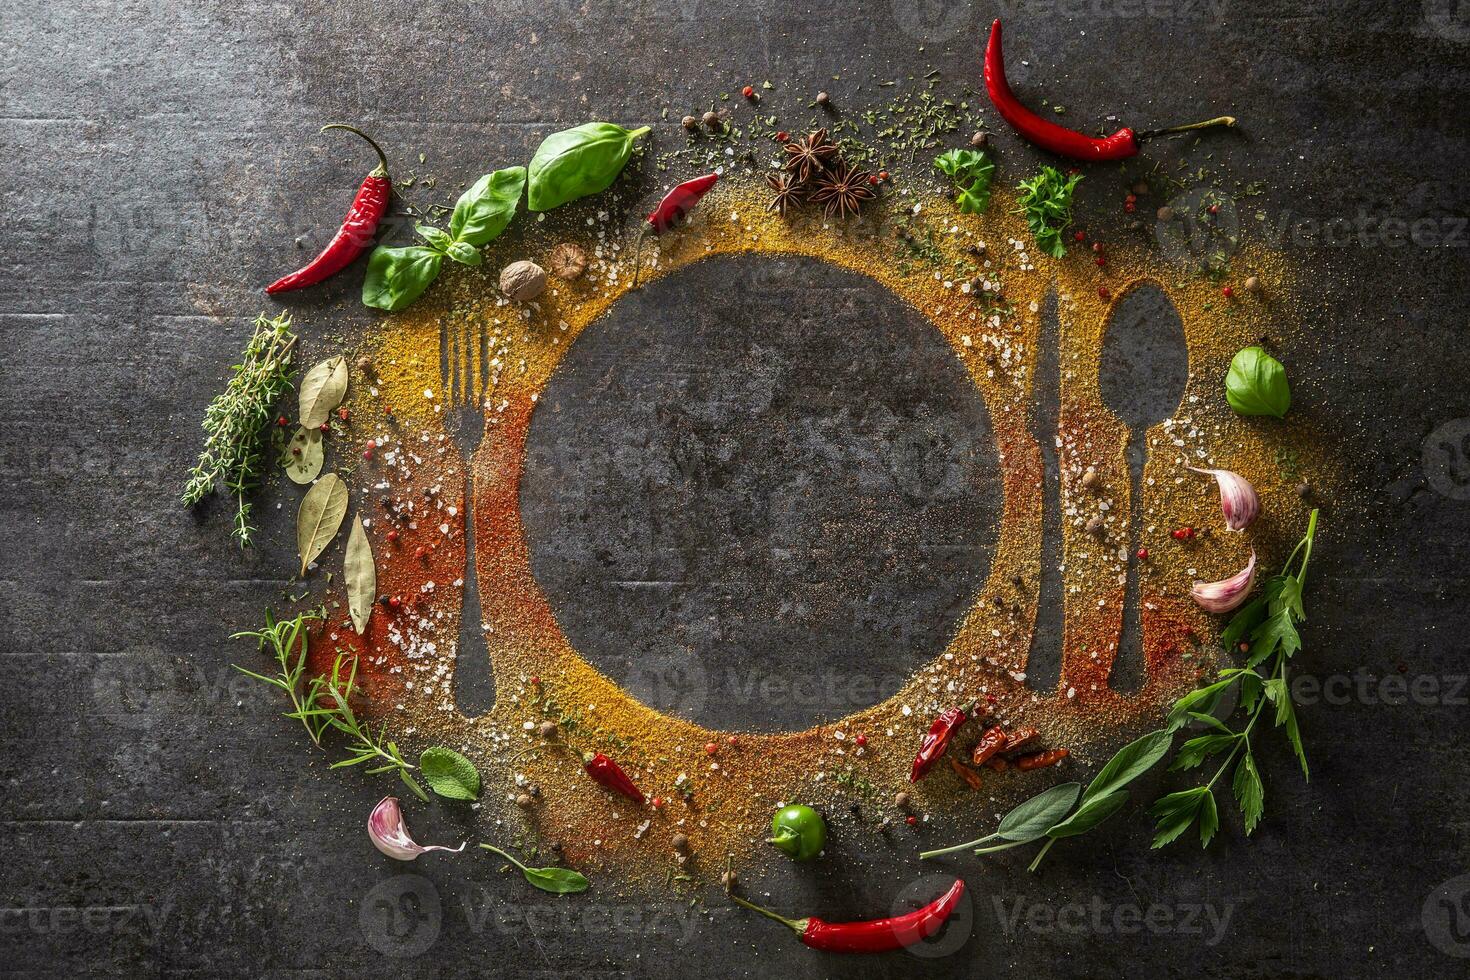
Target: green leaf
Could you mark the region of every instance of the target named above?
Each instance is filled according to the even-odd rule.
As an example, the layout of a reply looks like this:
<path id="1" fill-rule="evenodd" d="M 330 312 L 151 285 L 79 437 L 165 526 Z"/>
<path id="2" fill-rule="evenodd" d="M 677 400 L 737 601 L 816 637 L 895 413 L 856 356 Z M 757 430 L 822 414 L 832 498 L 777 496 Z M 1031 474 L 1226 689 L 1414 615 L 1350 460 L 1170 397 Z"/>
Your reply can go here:
<path id="1" fill-rule="evenodd" d="M 350 530 L 344 556 L 344 577 L 350 616 L 355 630 L 360 636 L 364 633 L 375 604 L 377 579 L 374 557 L 359 512 Z"/>
<path id="2" fill-rule="evenodd" d="M 1154 766 L 1167 753 L 1172 742 L 1172 733 L 1166 730 L 1159 730 L 1147 734 L 1121 748 L 1098 773 L 1084 793 L 1084 802 L 1111 795 Z"/>
<path id="3" fill-rule="evenodd" d="M 1070 810 L 1077 800 L 1082 788 L 1079 783 L 1069 782 L 1051 787 L 1016 806 L 1000 822 L 995 835 L 1010 841 L 1024 842 L 1038 839 L 1046 834 L 1048 830 Z"/>
<path id="4" fill-rule="evenodd" d="M 523 868 L 523 874 L 527 881 L 542 891 L 557 894 L 571 894 L 583 892 L 589 887 L 590 883 L 586 877 L 574 870 L 556 867 L 547 868 Z"/>
<path id="5" fill-rule="evenodd" d="M 1202 847 L 1207 847 L 1219 829 L 1219 821 L 1217 805 L 1212 792 L 1207 789 L 1202 799 L 1199 814 L 1199 830 Z"/>
<path id="6" fill-rule="evenodd" d="M 1072 815 L 1049 829 L 1046 835 L 1054 839 L 1079 835 L 1096 827 L 1117 812 L 1129 798 L 1128 790 L 1119 790 L 1106 795 L 1091 797 Z"/>
<path id="7" fill-rule="evenodd" d="M 311 429 L 299 427 L 297 431 L 282 452 L 280 460 L 289 478 L 295 483 L 301 485 L 309 484 L 319 475 L 324 463 L 324 449 L 321 428 Z"/>
<path id="8" fill-rule="evenodd" d="M 1154 803 L 1148 813 L 1155 819 L 1155 835 L 1151 846 L 1156 849 L 1164 846 L 1176 839 L 1196 820 L 1203 805 L 1203 798 L 1210 793 L 1206 787 L 1198 787 L 1166 795 Z"/>
<path id="9" fill-rule="evenodd" d="M 334 473 L 329 473 L 314 484 L 302 499 L 297 515 L 297 535 L 298 553 L 301 559 L 300 575 L 304 577 L 310 564 L 318 557 L 335 536 L 345 516 L 348 505 L 348 493 L 345 483 Z"/>
<path id="10" fill-rule="evenodd" d="M 1250 634 L 1266 616 L 1269 598 L 1280 586 L 1277 576 L 1264 582 L 1261 594 L 1249 602 L 1234 614 L 1220 636 L 1220 643 L 1225 652 L 1232 653 L 1237 651 L 1241 642 L 1247 639 Z"/>
<path id="11" fill-rule="evenodd" d="M 1305 778 L 1309 779 L 1309 769 L 1302 742 L 1294 707 L 1290 697 L 1289 686 L 1284 678 L 1273 678 L 1266 681 L 1265 690 L 1267 697 L 1276 705 L 1275 724 L 1279 727 L 1284 725 L 1288 739 L 1301 766 Z"/>
<path id="12" fill-rule="evenodd" d="M 1303 583 L 1291 576 L 1282 576 L 1281 586 L 1278 592 L 1272 595 L 1270 599 L 1270 608 L 1272 613 L 1289 612 L 1298 622 L 1306 619 L 1303 602 Z"/>
<path id="13" fill-rule="evenodd" d="M 951 149 L 935 158 L 934 166 L 958 182 L 968 181 L 974 177 L 977 170 L 988 164 L 993 171 L 993 164 L 989 164 L 983 152 L 969 149 Z"/>
<path id="14" fill-rule="evenodd" d="M 1284 366 L 1277 360 L 1258 346 L 1250 346 L 1239 351 L 1233 358 L 1225 380 L 1227 399 L 1232 409 L 1241 415 L 1284 417 L 1290 406 L 1290 390 Z"/>
<path id="15" fill-rule="evenodd" d="M 628 163 L 635 140 L 649 132 L 649 127 L 630 130 L 612 123 L 592 122 L 550 135 L 538 147 L 528 167 L 528 206 L 531 211 L 544 212 L 576 199 L 599 192 L 609 187 Z"/>
<path id="16" fill-rule="evenodd" d="M 449 234 L 442 230 L 434 227 L 416 223 L 415 230 L 416 234 L 425 239 L 430 246 L 440 251 L 445 251 L 449 247 L 453 240 Z"/>
<path id="17" fill-rule="evenodd" d="M 420 768 L 431 789 L 441 797 L 457 800 L 473 800 L 479 797 L 481 789 L 481 778 L 475 766 L 464 756 L 448 748 L 436 746 L 424 750 L 420 758 Z"/>
<path id="18" fill-rule="evenodd" d="M 1241 675 L 1240 708 L 1248 713 L 1254 709 L 1258 698 L 1262 695 L 1264 684 L 1263 678 L 1252 670 Z"/>
<path id="19" fill-rule="evenodd" d="M 1225 689 L 1236 682 L 1236 676 L 1230 676 L 1206 686 L 1187 693 L 1176 701 L 1167 718 L 1165 732 L 1172 733 L 1190 722 L 1190 713 L 1215 702 Z"/>
<path id="20" fill-rule="evenodd" d="M 428 802 L 428 796 L 415 780 L 412 779 L 407 769 L 399 767 L 399 773 L 402 781 L 422 802 Z M 382 767 L 381 771 L 387 771 L 395 767 L 390 765 Z"/>
<path id="21" fill-rule="evenodd" d="M 444 254 L 427 246 L 412 246 L 397 248 L 378 246 L 370 256 L 362 289 L 362 301 L 365 305 L 394 312 L 404 309 L 420 296 L 439 275 Z"/>
<path id="22" fill-rule="evenodd" d="M 1200 766 L 1206 759 L 1233 746 L 1241 736 L 1234 733 L 1205 735 L 1186 741 L 1181 747 L 1178 755 L 1170 767 L 1171 771 L 1182 771 Z"/>
<path id="23" fill-rule="evenodd" d="M 466 242 L 452 242 L 446 250 L 446 255 L 456 262 L 473 267 L 481 266 L 483 259 L 481 253 L 476 247 Z"/>
<path id="24" fill-rule="evenodd" d="M 1233 792 L 1242 812 L 1246 835 L 1250 835 L 1259 823 L 1264 809 L 1264 787 L 1251 752 L 1246 751 L 1236 767 L 1232 783 Z"/>
<path id="25" fill-rule="evenodd" d="M 348 382 L 348 372 L 345 357 L 338 355 L 314 365 L 303 377 L 299 387 L 299 424 L 305 428 L 318 430 L 328 420 L 329 414 L 340 405 L 346 393 Z"/>
<path id="26" fill-rule="evenodd" d="M 976 182 L 970 186 L 959 190 L 955 198 L 955 202 L 963 214 L 978 214 L 985 213 L 988 209 L 990 201 L 990 185 L 988 180 Z"/>
<path id="27" fill-rule="evenodd" d="M 1270 658 L 1280 648 L 1288 658 L 1301 648 L 1300 636 L 1292 620 L 1290 611 L 1284 608 L 1280 613 L 1269 616 L 1258 625 L 1251 635 L 1251 647 L 1248 665 L 1253 667 Z"/>
<path id="28" fill-rule="evenodd" d="M 501 234 L 514 217 L 526 183 L 527 170 L 518 166 L 498 170 L 483 176 L 458 199 L 451 217 L 449 233 L 455 243 L 464 243 L 476 248 L 483 246 Z"/>
<path id="29" fill-rule="evenodd" d="M 990 202 L 991 186 L 995 167 L 983 151 L 952 149 L 936 158 L 935 166 L 953 179 L 958 191 L 954 200 L 962 213 L 978 214 L 987 211 Z"/>
<path id="30" fill-rule="evenodd" d="M 1062 236 L 1071 223 L 1072 198 L 1076 185 L 1082 178 L 1081 174 L 1066 176 L 1053 167 L 1045 166 L 1038 175 L 1018 184 L 1020 208 L 1040 248 L 1054 258 L 1062 258 L 1066 252 Z"/>

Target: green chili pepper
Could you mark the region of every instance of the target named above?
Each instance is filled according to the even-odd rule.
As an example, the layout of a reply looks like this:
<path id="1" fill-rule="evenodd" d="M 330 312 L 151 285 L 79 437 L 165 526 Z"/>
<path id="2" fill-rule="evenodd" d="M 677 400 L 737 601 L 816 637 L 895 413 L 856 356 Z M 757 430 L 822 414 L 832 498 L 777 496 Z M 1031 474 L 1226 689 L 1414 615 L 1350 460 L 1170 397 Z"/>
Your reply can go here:
<path id="1" fill-rule="evenodd" d="M 772 837 L 767 840 L 797 861 L 811 860 L 820 854 L 826 845 L 827 831 L 823 819 L 813 808 L 804 805 L 794 804 L 782 808 L 774 815 L 772 823 Z"/>
<path id="2" fill-rule="evenodd" d="M 593 122 L 549 135 L 540 145 L 528 166 L 528 206 L 531 211 L 543 212 L 584 196 L 600 192 L 612 184 L 628 162 L 635 140 L 649 132 L 649 127 L 630 130 L 612 123 Z"/>

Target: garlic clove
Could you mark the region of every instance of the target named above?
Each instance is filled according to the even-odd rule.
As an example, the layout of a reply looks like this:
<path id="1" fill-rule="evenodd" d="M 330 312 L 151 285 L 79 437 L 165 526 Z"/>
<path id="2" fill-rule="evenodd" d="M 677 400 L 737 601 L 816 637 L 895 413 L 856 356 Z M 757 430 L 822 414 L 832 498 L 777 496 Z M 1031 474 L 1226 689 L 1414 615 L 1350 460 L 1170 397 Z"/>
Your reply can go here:
<path id="1" fill-rule="evenodd" d="M 389 796 L 380 801 L 370 814 L 367 825 L 369 837 L 376 848 L 384 854 L 397 860 L 410 861 L 429 851 L 447 851 L 457 853 L 464 849 L 465 843 L 456 848 L 435 845 L 423 846 L 416 843 L 408 833 L 398 798 Z"/>
<path id="2" fill-rule="evenodd" d="M 1230 470 L 1188 467 L 1191 471 L 1214 476 L 1220 489 L 1221 510 L 1228 528 L 1235 531 L 1244 530 L 1257 516 L 1259 509 L 1259 498 L 1252 484 L 1242 476 Z"/>
<path id="3" fill-rule="evenodd" d="M 1242 604 L 1252 590 L 1256 574 L 1256 555 L 1253 548 L 1248 565 L 1235 575 L 1219 581 L 1207 583 L 1199 581 L 1195 582 L 1191 590 L 1191 596 L 1200 607 L 1211 613 L 1225 613 L 1233 610 Z"/>

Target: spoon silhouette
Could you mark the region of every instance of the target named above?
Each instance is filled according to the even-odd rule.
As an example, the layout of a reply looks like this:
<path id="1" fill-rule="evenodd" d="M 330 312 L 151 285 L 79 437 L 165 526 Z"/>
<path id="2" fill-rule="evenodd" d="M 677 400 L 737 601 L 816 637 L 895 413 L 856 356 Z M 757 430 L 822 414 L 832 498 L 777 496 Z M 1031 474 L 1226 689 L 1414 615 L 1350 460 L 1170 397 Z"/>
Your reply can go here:
<path id="1" fill-rule="evenodd" d="M 1100 361 L 1099 385 L 1103 402 L 1129 429 L 1127 456 L 1130 478 L 1127 565 L 1122 624 L 1109 686 L 1125 691 L 1136 690 L 1144 680 L 1136 551 L 1142 530 L 1142 476 L 1147 453 L 1147 429 L 1175 414 L 1188 379 L 1188 353 L 1181 320 L 1171 301 L 1156 287 L 1148 285 L 1130 291 L 1115 304 L 1105 331 Z"/>

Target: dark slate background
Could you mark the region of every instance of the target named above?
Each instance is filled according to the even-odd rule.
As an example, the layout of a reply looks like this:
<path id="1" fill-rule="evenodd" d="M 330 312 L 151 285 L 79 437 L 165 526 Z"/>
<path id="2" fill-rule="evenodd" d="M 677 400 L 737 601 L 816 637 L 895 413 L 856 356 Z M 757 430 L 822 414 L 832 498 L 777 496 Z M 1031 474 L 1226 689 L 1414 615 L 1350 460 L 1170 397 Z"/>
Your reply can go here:
<path id="1" fill-rule="evenodd" d="M 1464 344 L 1470 19 L 1454 0 L 1381 4 L 1195 0 L 859 4 L 524 0 L 488 4 L 9 2 L 0 33 L 0 139 L 6 171 L 0 283 L 0 541 L 0 769 L 5 862 L 0 895 L 0 971 L 9 976 L 767 976 L 1463 976 L 1470 951 L 1465 668 L 1470 510 L 1470 346 Z M 359 827 L 381 786 L 312 762 L 272 701 L 228 671 L 243 649 L 224 638 L 281 596 L 291 548 L 288 521 L 269 512 L 260 547 L 242 557 L 226 539 L 223 510 L 186 515 L 175 498 L 198 441 L 197 420 L 263 298 L 257 289 L 328 232 L 365 163 L 361 151 L 313 134 L 323 120 L 362 120 L 400 154 L 421 150 L 447 189 L 529 153 L 547 131 L 595 117 L 639 124 L 768 77 L 780 84 L 769 105 L 796 111 L 819 86 L 849 105 L 885 98 L 871 80 L 939 70 L 977 83 L 984 24 L 1002 12 L 1023 93 L 1064 105 L 1078 124 L 1163 124 L 1228 109 L 1247 123 L 1242 134 L 1149 151 L 1171 169 L 1182 155 L 1235 195 L 1247 227 L 1266 230 L 1306 269 L 1308 316 L 1321 346 L 1291 363 L 1299 401 L 1327 419 L 1360 494 L 1331 508 L 1315 567 L 1303 674 L 1327 685 L 1301 712 L 1314 775 L 1305 787 L 1281 751 L 1265 750 L 1269 819 L 1247 844 L 1233 822 L 1207 855 L 1187 846 L 1152 854 L 1139 812 L 1055 851 L 1042 875 L 1026 875 L 1024 857 L 959 861 L 974 895 L 968 913 L 931 953 L 856 961 L 825 958 L 710 893 L 708 905 L 622 893 L 609 881 L 578 901 L 549 901 L 471 857 L 395 865 L 371 850 Z M 775 866 L 757 883 L 786 911 L 862 917 L 938 890 L 914 868 L 912 839 L 870 836 L 834 814 L 841 853 L 815 871 Z M 293 303 L 312 341 L 326 342 L 372 320 L 354 301 L 361 269 Z M 1112 176 L 1099 173 L 1081 219 L 1101 234 L 1122 234 Z M 418 835 L 441 840 L 461 829 L 445 810 L 415 810 Z M 1004 133 L 996 142 L 1007 170 L 1017 174 L 1039 158 Z M 681 141 L 670 122 L 655 133 L 664 148 Z"/>

